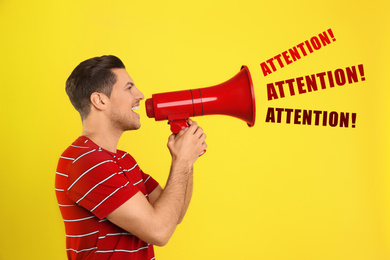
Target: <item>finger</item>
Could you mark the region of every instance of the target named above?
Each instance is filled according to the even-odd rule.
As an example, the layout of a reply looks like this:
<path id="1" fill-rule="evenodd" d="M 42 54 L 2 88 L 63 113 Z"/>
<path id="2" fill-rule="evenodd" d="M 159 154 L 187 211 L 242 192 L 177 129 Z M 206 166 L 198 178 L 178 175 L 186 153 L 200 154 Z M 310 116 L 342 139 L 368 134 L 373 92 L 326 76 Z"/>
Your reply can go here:
<path id="1" fill-rule="evenodd" d="M 194 135 L 196 135 L 199 139 L 204 132 L 203 129 L 204 128 L 198 127 L 195 132 Z"/>
<path id="2" fill-rule="evenodd" d="M 204 132 L 199 138 L 201 142 L 205 142 L 205 141 L 207 137 L 207 136 Z"/>
<path id="3" fill-rule="evenodd" d="M 198 124 L 194 121 L 193 120 L 187 131 L 191 133 L 192 134 L 194 134 L 196 131 L 198 127 Z"/>

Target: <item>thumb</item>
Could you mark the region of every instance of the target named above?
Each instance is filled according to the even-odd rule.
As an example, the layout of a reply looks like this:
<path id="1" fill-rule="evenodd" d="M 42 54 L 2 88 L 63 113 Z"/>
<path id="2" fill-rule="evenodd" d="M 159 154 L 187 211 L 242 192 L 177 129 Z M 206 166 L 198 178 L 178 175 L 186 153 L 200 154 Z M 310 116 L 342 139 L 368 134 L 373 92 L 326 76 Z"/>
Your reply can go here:
<path id="1" fill-rule="evenodd" d="M 174 136 L 175 139 L 179 139 L 181 136 L 185 134 L 188 129 L 188 127 L 187 127 L 185 128 L 184 128 L 181 130 L 175 135 Z"/>
<path id="2" fill-rule="evenodd" d="M 171 134 L 168 139 L 168 143 L 170 143 L 174 141 L 176 136 L 175 134 Z"/>

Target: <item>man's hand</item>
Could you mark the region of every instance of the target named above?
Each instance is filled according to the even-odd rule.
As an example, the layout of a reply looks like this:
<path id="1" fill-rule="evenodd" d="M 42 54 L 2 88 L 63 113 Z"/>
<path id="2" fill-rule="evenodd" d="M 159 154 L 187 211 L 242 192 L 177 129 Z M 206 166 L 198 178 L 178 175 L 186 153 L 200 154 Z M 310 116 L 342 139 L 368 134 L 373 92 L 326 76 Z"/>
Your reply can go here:
<path id="1" fill-rule="evenodd" d="M 175 135 L 173 134 L 169 137 L 167 145 L 169 149 L 172 156 L 172 162 L 175 163 L 183 164 L 183 166 L 192 166 L 198 158 L 201 153 L 207 148 L 207 144 L 205 143 L 206 137 L 204 133 L 202 128 L 198 126 L 198 124 L 190 119 L 188 120 L 189 127 L 180 131 L 179 133 Z"/>

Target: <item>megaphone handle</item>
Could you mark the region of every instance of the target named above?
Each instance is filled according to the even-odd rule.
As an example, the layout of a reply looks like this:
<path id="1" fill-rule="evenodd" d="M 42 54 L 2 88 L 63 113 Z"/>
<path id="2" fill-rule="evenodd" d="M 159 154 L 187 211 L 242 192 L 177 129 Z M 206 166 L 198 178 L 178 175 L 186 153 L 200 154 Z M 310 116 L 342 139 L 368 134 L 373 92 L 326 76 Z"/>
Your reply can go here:
<path id="1" fill-rule="evenodd" d="M 188 122 L 187 124 L 187 119 L 180 119 L 176 120 L 169 120 L 170 128 L 173 134 L 177 134 L 182 130 L 189 127 Z"/>
<path id="2" fill-rule="evenodd" d="M 177 120 L 170 120 L 168 123 L 170 124 L 170 128 L 173 134 L 177 134 L 178 133 L 183 129 L 188 128 L 189 126 L 187 122 L 187 119 L 179 119 Z M 205 153 L 206 151 L 205 149 L 204 152 L 203 150 L 199 156 L 199 157 Z"/>

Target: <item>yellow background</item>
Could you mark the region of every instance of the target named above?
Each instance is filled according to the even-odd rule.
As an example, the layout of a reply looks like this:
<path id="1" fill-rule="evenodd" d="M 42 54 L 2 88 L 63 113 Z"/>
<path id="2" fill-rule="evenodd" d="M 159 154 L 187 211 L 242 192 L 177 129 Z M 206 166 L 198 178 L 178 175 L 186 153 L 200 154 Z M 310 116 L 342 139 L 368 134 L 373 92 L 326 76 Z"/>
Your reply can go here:
<path id="1" fill-rule="evenodd" d="M 254 83 L 257 107 L 257 120 L 254 128 L 249 128 L 240 120 L 224 116 L 208 116 L 195 119 L 205 130 L 208 136 L 208 151 L 196 164 L 194 195 L 186 219 L 179 227 L 167 246 L 156 249 L 156 260 L 186 259 L 345 260 L 390 260 L 389 95 L 390 73 L 390 7 L 387 1 L 210 1 L 16 1 L 2 0 L 0 4 L 0 111 L 1 115 L 0 214 L 0 259 L 66 259 L 64 229 L 54 193 L 54 179 L 57 161 L 62 152 L 81 132 L 80 119 L 64 92 L 65 80 L 78 63 L 90 57 L 113 53 L 121 58 L 138 87 L 149 98 L 153 93 L 203 87 L 219 84 L 235 75 L 243 63 L 249 67 Z M 162 185 L 166 181 L 170 160 L 166 142 L 170 133 L 167 124 L 147 118 L 142 105 L 141 109 L 142 127 L 140 131 L 125 133 L 118 147 L 133 154 L 145 172 L 151 173 Z M 364 64 L 366 81 L 267 102 L 266 84 L 272 82 L 350 66 Z M 267 107 L 295 108 L 357 113 L 356 128 L 347 128 L 264 123 Z M 260 63 L 330 28 L 337 41 L 266 77 L 261 74 Z"/>

